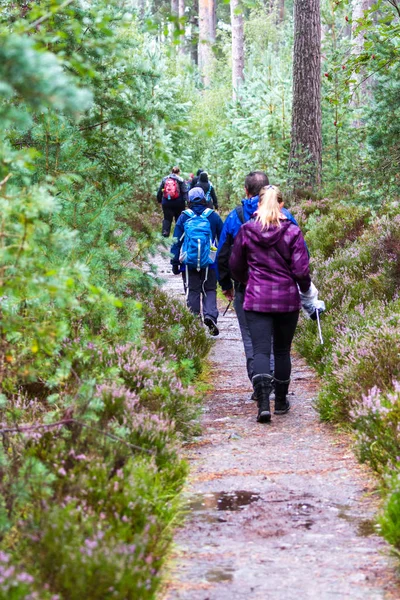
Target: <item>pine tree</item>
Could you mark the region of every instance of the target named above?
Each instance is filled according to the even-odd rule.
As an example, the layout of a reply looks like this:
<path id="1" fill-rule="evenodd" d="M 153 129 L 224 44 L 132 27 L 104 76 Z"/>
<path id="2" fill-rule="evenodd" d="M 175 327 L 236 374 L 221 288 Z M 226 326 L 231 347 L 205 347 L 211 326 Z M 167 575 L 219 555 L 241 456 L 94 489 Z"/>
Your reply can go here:
<path id="1" fill-rule="evenodd" d="M 206 88 L 211 84 L 211 74 L 213 66 L 212 39 L 212 34 L 210 26 L 212 22 L 211 15 L 212 0 L 199 0 L 199 32 L 198 55 L 198 64 L 203 83 Z"/>
<path id="2" fill-rule="evenodd" d="M 289 168 L 297 186 L 313 186 L 320 183 L 322 159 L 321 110 L 321 37 L 320 0 L 295 0 L 294 9 L 294 35 L 292 133 L 291 150 Z"/>

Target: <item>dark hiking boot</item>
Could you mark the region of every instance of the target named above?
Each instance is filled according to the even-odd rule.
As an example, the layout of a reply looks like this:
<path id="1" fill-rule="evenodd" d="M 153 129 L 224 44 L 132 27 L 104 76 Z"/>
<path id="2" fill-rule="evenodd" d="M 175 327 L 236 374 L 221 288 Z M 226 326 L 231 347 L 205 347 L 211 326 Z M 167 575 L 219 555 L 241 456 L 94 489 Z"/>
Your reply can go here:
<path id="1" fill-rule="evenodd" d="M 208 327 L 210 335 L 213 336 L 218 336 L 219 334 L 219 330 L 215 321 L 210 317 L 205 317 L 204 320 L 204 324 Z"/>
<path id="2" fill-rule="evenodd" d="M 252 381 L 254 389 L 257 399 L 258 410 L 257 421 L 261 423 L 269 422 L 271 420 L 270 401 L 270 396 L 272 389 L 272 379 L 271 375 L 267 374 L 258 374 L 253 377 Z"/>
<path id="3" fill-rule="evenodd" d="M 289 411 L 290 407 L 290 403 L 287 396 L 290 380 L 282 381 L 275 379 L 275 407 L 274 414 L 281 415 L 285 414 Z"/>

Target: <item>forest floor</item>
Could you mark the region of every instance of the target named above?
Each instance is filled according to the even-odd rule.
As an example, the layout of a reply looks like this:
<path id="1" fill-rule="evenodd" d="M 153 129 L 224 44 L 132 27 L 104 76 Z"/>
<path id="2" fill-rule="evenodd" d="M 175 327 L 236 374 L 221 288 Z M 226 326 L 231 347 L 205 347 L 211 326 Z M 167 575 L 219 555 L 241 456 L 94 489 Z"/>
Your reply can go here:
<path id="1" fill-rule="evenodd" d="M 201 435 L 184 448 L 191 470 L 186 491 L 188 514 L 184 525 L 177 533 L 162 600 L 266 600 L 391 599 L 400 598 L 400 589 L 387 544 L 375 533 L 373 521 L 378 505 L 376 483 L 368 469 L 358 463 L 351 449 L 351 438 L 320 422 L 312 403 L 318 387 L 318 379 L 300 357 L 294 355 L 290 401 L 293 407 L 286 416 L 274 416 L 270 424 L 257 424 L 256 419 L 256 404 L 250 400 L 251 387 L 246 374 L 244 355 L 235 313 L 231 310 L 218 320 L 221 332 L 210 354 L 213 389 L 205 399 Z M 158 258 L 159 273 L 165 280 L 164 289 L 183 300 L 182 279 L 171 274 L 168 259 Z"/>

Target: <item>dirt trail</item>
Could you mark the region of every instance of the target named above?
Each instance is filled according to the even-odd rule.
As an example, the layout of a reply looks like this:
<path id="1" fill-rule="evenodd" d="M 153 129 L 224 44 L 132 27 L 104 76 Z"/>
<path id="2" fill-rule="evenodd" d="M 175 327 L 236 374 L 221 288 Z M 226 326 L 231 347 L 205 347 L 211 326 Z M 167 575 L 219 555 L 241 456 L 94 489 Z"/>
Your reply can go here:
<path id="1" fill-rule="evenodd" d="M 271 424 L 257 425 L 255 404 L 250 400 L 251 387 L 247 379 L 240 335 L 234 313 L 230 311 L 219 321 L 221 333 L 211 353 L 214 389 L 206 399 L 203 418 L 203 435 L 186 447 L 191 473 L 187 488 L 189 513 L 185 526 L 178 532 L 167 590 L 162 600 L 327 600 L 335 597 L 341 600 L 400 598 L 400 592 L 385 542 L 375 534 L 372 519 L 377 506 L 374 483 L 367 470 L 356 462 L 347 438 L 336 434 L 329 426 L 320 423 L 312 404 L 317 387 L 315 376 L 299 357 L 295 357 L 292 375 L 292 409 L 286 416 L 274 416 Z M 160 274 L 166 278 L 165 289 L 183 297 L 181 278 L 170 275 L 166 259 L 158 259 Z"/>

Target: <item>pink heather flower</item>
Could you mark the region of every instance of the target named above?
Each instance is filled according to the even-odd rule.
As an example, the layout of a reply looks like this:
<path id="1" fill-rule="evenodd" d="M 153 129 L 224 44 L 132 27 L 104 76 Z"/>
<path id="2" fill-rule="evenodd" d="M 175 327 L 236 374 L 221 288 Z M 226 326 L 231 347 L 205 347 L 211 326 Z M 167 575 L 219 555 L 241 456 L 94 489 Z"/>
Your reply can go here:
<path id="1" fill-rule="evenodd" d="M 24 572 L 17 575 L 17 580 L 21 583 L 25 583 L 29 584 L 33 583 L 34 579 L 30 574 Z"/>
<path id="2" fill-rule="evenodd" d="M 65 471 L 64 467 L 60 467 L 58 470 L 58 474 L 62 476 L 66 476 L 67 474 L 66 469 Z"/>
<path id="3" fill-rule="evenodd" d="M 75 457 L 77 461 L 78 460 L 88 460 L 88 457 L 84 454 L 80 454 Z"/>

